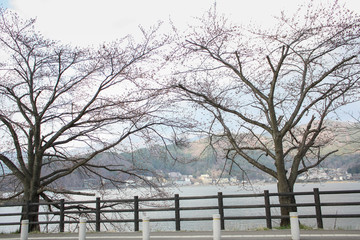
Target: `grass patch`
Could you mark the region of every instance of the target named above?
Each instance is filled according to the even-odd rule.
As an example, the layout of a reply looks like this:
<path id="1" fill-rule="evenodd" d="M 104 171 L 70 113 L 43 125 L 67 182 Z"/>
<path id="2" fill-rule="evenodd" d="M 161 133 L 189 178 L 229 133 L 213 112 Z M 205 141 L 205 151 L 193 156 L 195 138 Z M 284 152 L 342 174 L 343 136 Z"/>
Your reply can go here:
<path id="1" fill-rule="evenodd" d="M 301 230 L 314 230 L 314 228 L 310 226 L 302 224 L 300 224 L 299 227 Z"/>
<path id="2" fill-rule="evenodd" d="M 274 229 L 279 230 L 284 230 L 289 229 L 292 227 L 289 225 L 285 226 L 282 226 L 274 227 Z"/>
<path id="3" fill-rule="evenodd" d="M 254 229 L 256 231 L 263 231 L 272 230 L 266 227 L 259 227 Z"/>
<path id="4" fill-rule="evenodd" d="M 299 228 L 302 230 L 314 230 L 314 228 L 310 226 L 302 224 L 299 224 Z M 274 227 L 274 229 L 281 230 L 291 229 L 291 226 L 289 225 L 285 226 Z"/>

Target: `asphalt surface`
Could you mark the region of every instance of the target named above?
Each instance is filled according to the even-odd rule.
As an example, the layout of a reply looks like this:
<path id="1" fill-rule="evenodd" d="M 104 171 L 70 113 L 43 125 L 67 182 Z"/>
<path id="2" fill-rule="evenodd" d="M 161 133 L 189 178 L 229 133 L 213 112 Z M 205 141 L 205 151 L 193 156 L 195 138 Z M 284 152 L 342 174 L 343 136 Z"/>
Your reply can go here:
<path id="1" fill-rule="evenodd" d="M 251 240 L 260 239 L 273 240 L 292 239 L 290 230 L 269 230 L 265 231 L 242 231 L 240 232 L 222 231 L 221 235 L 221 239 L 228 240 Z M 321 239 L 334 240 L 360 240 L 360 231 L 356 230 L 337 230 L 333 231 L 329 230 L 304 230 L 300 232 L 300 240 L 317 240 Z M 212 232 L 155 232 L 150 234 L 150 240 L 162 240 L 166 239 L 171 240 L 190 239 L 209 240 L 213 240 Z M 100 233 L 86 233 L 86 239 L 107 240 L 127 240 L 142 239 L 142 232 L 128 233 L 104 232 Z M 78 233 L 60 233 L 46 234 L 40 233 L 42 234 L 29 234 L 29 240 L 78 240 Z M 20 234 L 0 234 L 0 240 L 16 240 L 20 239 Z"/>

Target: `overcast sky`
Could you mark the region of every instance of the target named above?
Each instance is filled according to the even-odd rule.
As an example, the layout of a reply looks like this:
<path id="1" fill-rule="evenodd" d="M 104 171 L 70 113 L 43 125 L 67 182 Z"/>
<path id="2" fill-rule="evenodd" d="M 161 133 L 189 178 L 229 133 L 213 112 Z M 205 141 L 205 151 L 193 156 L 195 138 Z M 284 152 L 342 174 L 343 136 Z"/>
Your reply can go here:
<path id="1" fill-rule="evenodd" d="M 104 41 L 109 41 L 114 40 L 128 34 L 133 34 L 138 32 L 138 26 L 142 25 L 145 27 L 156 24 L 160 19 L 166 23 L 171 19 L 177 26 L 184 27 L 192 22 L 196 16 L 200 16 L 214 4 L 215 0 L 0 0 L 0 5 L 13 10 L 21 15 L 25 18 L 37 18 L 37 29 L 48 38 L 64 41 L 62 42 L 67 43 L 85 45 L 98 44 Z M 270 24 L 273 15 L 277 15 L 281 10 L 294 11 L 298 5 L 310 0 L 218 0 L 216 2 L 218 12 L 226 14 L 232 21 L 246 23 L 252 21 L 259 24 L 264 25 Z M 360 13 L 360 0 L 340 0 L 340 2 L 346 2 L 348 8 Z M 317 2 L 326 0 L 314 0 Z"/>

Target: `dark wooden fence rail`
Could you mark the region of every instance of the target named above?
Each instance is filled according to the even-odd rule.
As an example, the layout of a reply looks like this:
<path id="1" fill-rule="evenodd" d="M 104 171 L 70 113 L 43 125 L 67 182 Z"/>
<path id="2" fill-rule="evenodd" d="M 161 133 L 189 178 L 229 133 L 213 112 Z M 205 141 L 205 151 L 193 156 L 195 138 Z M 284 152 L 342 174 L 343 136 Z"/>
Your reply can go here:
<path id="1" fill-rule="evenodd" d="M 336 207 L 343 206 L 360 206 L 360 201 L 354 202 L 320 202 L 321 196 L 331 195 L 360 194 L 360 190 L 324 191 L 314 188 L 312 192 L 276 193 L 270 193 L 266 190 L 260 194 L 241 194 L 223 195 L 220 191 L 217 195 L 201 196 L 190 196 L 182 197 L 177 194 L 173 197 L 165 198 L 151 198 L 141 199 L 136 196 L 132 199 L 114 200 L 102 200 L 98 198 L 94 201 L 66 201 L 62 200 L 58 202 L 46 203 L 26 203 L 22 204 L 16 203 L 2 203 L 0 207 L 21 207 L 25 205 L 29 205 L 52 206 L 55 211 L 41 211 L 38 215 L 45 215 L 58 216 L 57 220 L 33 222 L 33 224 L 58 224 L 60 232 L 64 232 L 64 228 L 65 224 L 76 224 L 80 215 L 90 216 L 88 222 L 94 224 L 96 231 L 101 231 L 101 224 L 110 223 L 134 223 L 134 231 L 139 231 L 140 216 L 140 212 L 174 212 L 174 218 L 154 218 L 150 220 L 153 222 L 175 222 L 175 231 L 181 231 L 181 222 L 186 221 L 211 221 L 213 216 L 203 217 L 191 217 L 189 218 L 181 217 L 181 213 L 188 211 L 217 210 L 221 217 L 221 229 L 225 230 L 225 220 L 265 220 L 267 228 L 272 229 L 272 220 L 284 218 L 289 218 L 289 216 L 273 215 L 271 210 L 283 206 L 310 207 L 314 207 L 314 214 L 306 215 L 299 215 L 299 218 L 311 218 L 316 219 L 318 229 L 323 227 L 323 218 L 360 218 L 360 213 L 344 214 L 322 214 L 322 207 L 327 207 L 332 206 Z M 271 203 L 271 198 L 280 196 L 281 195 L 294 195 L 296 196 L 309 195 L 313 196 L 314 201 L 309 203 L 299 202 L 295 204 L 283 205 L 276 203 Z M 247 216 L 243 215 L 235 216 L 225 216 L 224 210 L 229 209 L 254 209 L 257 208 L 264 209 L 265 214 L 261 216 Z M 264 204 L 240 205 L 228 205 L 224 204 L 224 199 L 230 198 L 236 199 L 247 198 L 263 198 Z M 182 207 L 181 203 L 187 201 L 204 200 L 211 199 L 217 200 L 217 205 L 205 206 L 186 206 Z M 133 213 L 133 218 L 122 218 L 110 219 L 103 216 L 110 213 Z M 0 213 L 0 218 L 14 216 L 20 216 L 24 214 L 25 218 L 32 214 L 37 214 L 32 212 L 22 213 Z M 1 220 L 0 226 L 9 225 L 20 225 L 20 222 L 5 222 Z M 154 207 L 148 202 L 162 202 L 161 207 Z M 65 220 L 65 216 L 72 216 L 72 220 Z M 117 208 L 120 204 L 123 208 Z"/>

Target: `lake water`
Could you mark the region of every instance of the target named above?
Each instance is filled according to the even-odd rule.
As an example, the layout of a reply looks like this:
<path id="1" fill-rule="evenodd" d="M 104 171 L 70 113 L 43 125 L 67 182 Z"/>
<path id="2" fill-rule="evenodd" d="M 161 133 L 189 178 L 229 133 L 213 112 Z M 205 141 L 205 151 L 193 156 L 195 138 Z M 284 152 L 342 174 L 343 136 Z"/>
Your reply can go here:
<path id="1" fill-rule="evenodd" d="M 244 186 L 192 186 L 182 187 L 173 191 L 181 196 L 192 196 L 215 195 L 219 192 L 225 194 L 242 194 L 263 193 L 264 190 L 269 190 L 270 194 L 278 191 L 275 183 L 265 184 L 257 184 L 252 187 L 246 185 Z M 327 183 L 299 183 L 295 185 L 295 192 L 313 191 L 313 188 L 319 188 L 320 191 L 337 190 L 360 190 L 360 182 L 329 182 Z M 360 230 L 360 218 L 334 219 L 327 219 L 323 218 L 324 229 L 355 229 Z M 235 221 L 225 220 L 225 230 L 246 230 L 266 227 L 266 220 L 233 220 Z M 321 202 L 360 202 L 360 194 L 344 195 L 326 195 L 321 198 Z M 242 216 L 265 215 L 264 209 L 225 209 L 224 216 Z M 322 214 L 348 214 L 355 213 L 360 214 L 360 210 L 359 206 L 352 206 L 348 207 L 322 207 Z M 197 231 L 201 230 L 210 231 L 213 223 L 204 221 L 205 222 L 181 222 L 181 230 Z M 264 203 L 263 197 L 257 198 L 244 198 L 240 199 L 224 198 L 224 205 L 237 205 L 260 204 Z M 217 205 L 217 199 L 211 199 L 209 200 L 194 200 L 186 202 L 181 201 L 181 207 L 192 206 Z M 202 211 L 195 211 L 181 212 L 181 217 L 194 217 L 194 213 L 198 217 L 208 217 L 219 212 L 216 210 L 206 210 Z M 152 228 L 156 230 L 175 230 L 174 223 L 153 223 Z M 315 214 L 314 207 L 303 207 L 298 209 L 299 215 L 310 214 Z M 297 203 L 304 202 L 314 203 L 313 196 L 296 196 Z M 311 227 L 316 228 L 316 219 L 301 219 L 301 223 Z M 146 215 L 151 218 L 160 217 L 158 213 L 151 213 Z M 279 226 L 280 220 L 272 220 L 273 227 Z M 278 209 L 272 209 L 272 215 L 280 215 Z M 271 197 L 271 203 L 278 203 L 277 197 Z M 171 213 L 166 217 L 175 217 Z"/>
<path id="2" fill-rule="evenodd" d="M 175 194 L 182 196 L 194 196 L 215 195 L 219 192 L 225 194 L 242 194 L 263 193 L 264 190 L 269 190 L 270 194 L 276 192 L 276 183 L 268 184 L 264 183 L 251 186 L 246 185 L 242 186 L 185 186 L 177 188 L 168 189 L 170 195 Z M 320 191 L 335 190 L 360 190 L 360 182 L 329 182 L 327 183 L 299 183 L 295 185 L 295 192 L 311 191 L 315 188 L 319 188 Z M 335 219 L 323 219 L 324 229 L 349 229 L 360 230 L 360 218 L 339 218 Z M 266 227 L 266 220 L 237 220 L 231 221 L 225 220 L 225 230 L 246 230 Z M 321 202 L 360 202 L 360 194 L 346 194 L 344 195 L 330 195 L 322 196 Z M 181 230 L 194 231 L 211 231 L 212 221 L 203 221 L 201 222 L 181 222 Z M 264 209 L 225 209 L 224 216 L 241 216 L 264 215 Z M 360 214 L 360 210 L 359 206 L 351 206 L 347 207 L 322 207 L 322 214 L 338 214 L 355 213 Z M 233 205 L 264 204 L 264 199 L 260 197 L 258 198 L 244 198 L 240 199 L 224 198 L 224 205 Z M 181 211 L 181 218 L 194 217 L 210 217 L 214 214 L 218 213 L 217 210 L 205 210 L 201 211 Z M 202 200 L 180 201 L 181 207 L 192 206 L 209 206 L 217 204 L 217 199 L 210 199 L 206 200 Z M 175 223 L 171 222 L 151 222 L 151 229 L 154 231 L 175 231 Z M 150 212 L 144 213 L 140 212 L 140 218 L 146 216 L 150 218 L 174 218 L 174 212 Z M 297 208 L 299 215 L 308 214 L 314 214 L 314 207 Z M 135 189 L 129 189 L 125 194 L 127 199 L 135 195 L 141 197 L 144 191 L 140 192 Z M 296 196 L 297 203 L 313 202 L 313 196 Z M 311 227 L 316 228 L 316 219 L 301 219 L 301 223 Z M 19 217 L 16 216 L 12 217 L 0 217 L 0 222 L 14 222 L 19 221 Z M 12 226 L 0 226 L 0 232 L 9 232 L 16 231 L 18 227 Z M 123 231 L 133 231 L 133 224 L 119 224 L 119 228 Z M 0 208 L 0 212 L 20 212 L 20 208 Z M 89 199 L 94 200 L 94 198 L 84 197 L 78 197 L 74 200 L 82 200 Z M 279 220 L 273 220 L 272 224 L 274 228 L 279 225 Z M 279 209 L 272 209 L 272 215 L 279 215 Z M 65 231 L 73 230 L 76 226 L 65 226 Z M 107 194 L 105 199 L 110 199 L 115 198 L 115 195 Z M 278 198 L 272 197 L 270 203 L 276 203 Z M 51 224 L 48 230 L 52 231 Z M 101 230 L 105 230 L 103 226 Z"/>

